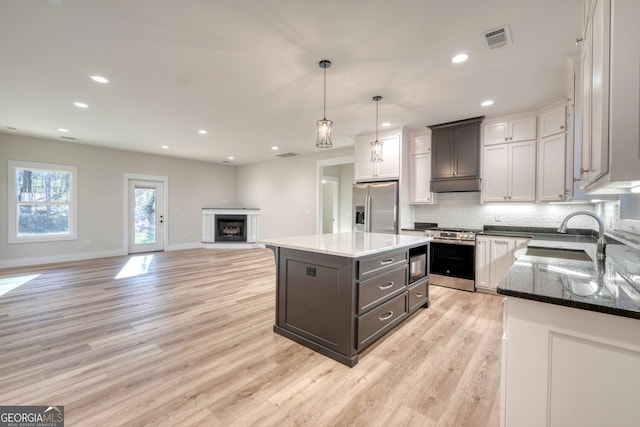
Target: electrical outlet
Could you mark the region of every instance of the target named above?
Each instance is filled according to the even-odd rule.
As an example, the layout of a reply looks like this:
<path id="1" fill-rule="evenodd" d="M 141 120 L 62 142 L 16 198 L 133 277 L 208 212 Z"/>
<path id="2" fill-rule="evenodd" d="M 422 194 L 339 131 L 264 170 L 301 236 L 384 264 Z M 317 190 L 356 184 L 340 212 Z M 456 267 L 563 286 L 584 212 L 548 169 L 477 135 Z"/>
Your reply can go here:
<path id="1" fill-rule="evenodd" d="M 184 238 L 188 238 L 189 237 L 189 233 L 184 233 Z"/>
<path id="2" fill-rule="evenodd" d="M 503 215 L 500 213 L 496 212 L 495 215 L 495 222 L 502 222 L 503 220 Z"/>
<path id="3" fill-rule="evenodd" d="M 90 241 L 89 239 L 86 239 L 84 243 L 85 246 L 89 246 L 91 242 Z"/>

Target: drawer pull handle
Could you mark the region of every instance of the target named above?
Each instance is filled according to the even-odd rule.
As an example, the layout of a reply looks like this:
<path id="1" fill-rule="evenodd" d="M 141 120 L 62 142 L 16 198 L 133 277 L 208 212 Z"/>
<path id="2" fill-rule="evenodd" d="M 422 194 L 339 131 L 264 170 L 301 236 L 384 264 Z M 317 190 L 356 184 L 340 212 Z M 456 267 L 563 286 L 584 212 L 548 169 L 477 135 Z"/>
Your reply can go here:
<path id="1" fill-rule="evenodd" d="M 379 285 L 379 289 L 381 290 L 385 290 L 390 288 L 394 286 L 394 282 L 388 282 L 388 283 L 384 285 Z"/>
<path id="2" fill-rule="evenodd" d="M 423 293 L 421 292 L 417 293 L 416 296 L 417 298 L 421 298 L 423 295 Z"/>
<path id="3" fill-rule="evenodd" d="M 380 265 L 388 265 L 393 263 L 393 259 L 390 259 L 386 260 L 380 261 Z"/>
<path id="4" fill-rule="evenodd" d="M 379 316 L 379 320 L 382 321 L 388 320 L 388 319 L 392 317 L 394 313 L 393 311 L 389 311 L 383 315 Z"/>

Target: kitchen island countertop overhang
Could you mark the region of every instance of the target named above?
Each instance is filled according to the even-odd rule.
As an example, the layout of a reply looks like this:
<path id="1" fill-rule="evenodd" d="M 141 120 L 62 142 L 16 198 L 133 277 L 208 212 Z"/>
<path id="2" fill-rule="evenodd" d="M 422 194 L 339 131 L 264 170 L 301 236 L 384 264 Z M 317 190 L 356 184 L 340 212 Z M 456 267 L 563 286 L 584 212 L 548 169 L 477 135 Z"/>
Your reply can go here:
<path id="1" fill-rule="evenodd" d="M 258 243 L 268 246 L 287 248 L 352 258 L 357 258 L 396 249 L 427 243 L 434 239 L 427 237 L 419 236 L 358 232 L 346 232 L 340 233 L 296 236 L 277 238 L 271 238 L 261 239 Z"/>

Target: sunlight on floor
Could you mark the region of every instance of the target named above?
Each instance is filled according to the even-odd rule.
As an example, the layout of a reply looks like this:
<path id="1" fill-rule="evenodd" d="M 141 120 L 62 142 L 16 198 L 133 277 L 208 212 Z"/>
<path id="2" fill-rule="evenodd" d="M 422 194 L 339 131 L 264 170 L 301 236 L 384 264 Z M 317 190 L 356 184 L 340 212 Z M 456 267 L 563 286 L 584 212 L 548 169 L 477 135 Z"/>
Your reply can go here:
<path id="1" fill-rule="evenodd" d="M 40 274 L 36 274 L 34 275 L 23 276 L 10 278 L 0 279 L 0 296 L 1 296 L 22 285 L 40 276 Z"/>
<path id="2" fill-rule="evenodd" d="M 141 256 L 133 256 L 121 270 L 115 278 L 116 279 L 126 278 L 131 277 L 142 275 L 147 273 L 153 258 L 153 255 L 143 255 Z"/>

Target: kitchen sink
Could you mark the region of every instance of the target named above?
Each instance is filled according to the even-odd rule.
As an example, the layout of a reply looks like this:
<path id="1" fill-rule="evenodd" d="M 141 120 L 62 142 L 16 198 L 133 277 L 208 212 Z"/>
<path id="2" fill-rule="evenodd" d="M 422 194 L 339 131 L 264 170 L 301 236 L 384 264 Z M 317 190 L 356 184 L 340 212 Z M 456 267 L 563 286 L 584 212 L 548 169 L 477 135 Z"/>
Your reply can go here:
<path id="1" fill-rule="evenodd" d="M 543 247 L 528 247 L 524 255 L 530 256 L 562 259 L 566 260 L 585 261 L 592 261 L 592 259 L 584 250 L 578 249 L 551 248 Z"/>

